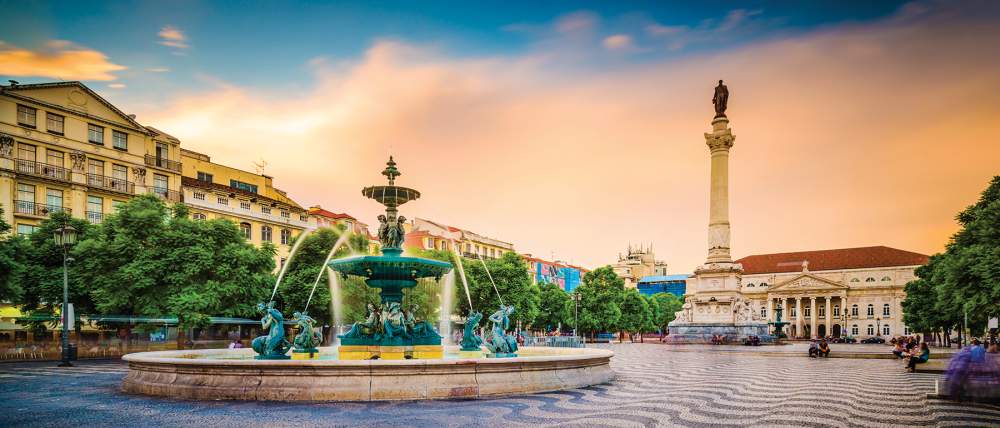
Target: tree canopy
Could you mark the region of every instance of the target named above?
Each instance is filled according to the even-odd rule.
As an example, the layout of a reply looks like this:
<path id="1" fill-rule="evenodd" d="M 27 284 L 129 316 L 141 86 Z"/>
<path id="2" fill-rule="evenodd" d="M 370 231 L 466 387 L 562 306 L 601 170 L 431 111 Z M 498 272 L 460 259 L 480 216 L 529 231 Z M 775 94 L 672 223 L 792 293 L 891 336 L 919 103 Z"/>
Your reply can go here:
<path id="1" fill-rule="evenodd" d="M 579 312 L 579 330 L 584 331 L 589 331 L 593 333 L 599 331 L 614 331 L 618 329 L 622 313 L 621 306 L 624 293 L 624 281 L 616 275 L 610 266 L 605 266 L 586 273 L 580 286 L 573 291 L 580 295 Z"/>
<path id="2" fill-rule="evenodd" d="M 548 331 L 556 330 L 561 325 L 572 324 L 572 314 L 569 309 L 571 301 L 569 295 L 555 284 L 549 283 L 538 283 L 539 293 L 539 309 L 538 314 L 532 323 L 532 327 Z"/>
<path id="3" fill-rule="evenodd" d="M 4 210 L 0 205 L 0 301 L 15 302 L 20 301 L 23 296 L 24 291 L 19 278 L 24 272 L 25 266 L 26 240 L 18 234 L 10 234 L 11 227 L 4 219 Z"/>
<path id="4" fill-rule="evenodd" d="M 516 310 L 511 316 L 512 322 L 521 322 L 523 327 L 527 327 L 538 315 L 540 299 L 538 286 L 532 283 L 527 264 L 517 253 L 509 252 L 499 258 L 482 261 L 478 260 L 463 259 L 463 266 L 469 285 L 469 290 L 474 309 L 488 316 L 499 308 L 500 302 L 497 293 L 502 297 L 504 304 L 513 305 Z M 459 314 L 467 317 L 469 312 L 468 302 L 463 298 L 456 298 Z M 461 287 L 461 279 L 457 278 L 456 290 Z M 496 291 L 490 279 L 490 274 L 496 285 Z"/>

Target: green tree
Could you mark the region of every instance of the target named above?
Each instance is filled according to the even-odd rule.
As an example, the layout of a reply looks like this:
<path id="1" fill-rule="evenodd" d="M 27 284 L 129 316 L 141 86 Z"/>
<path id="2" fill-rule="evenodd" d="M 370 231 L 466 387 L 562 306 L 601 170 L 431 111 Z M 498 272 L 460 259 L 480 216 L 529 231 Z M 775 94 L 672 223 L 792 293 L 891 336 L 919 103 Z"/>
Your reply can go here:
<path id="1" fill-rule="evenodd" d="M 581 284 L 574 292 L 580 294 L 579 311 L 579 329 L 583 331 L 590 331 L 592 337 L 599 331 L 617 331 L 622 313 L 620 307 L 624 292 L 624 281 L 616 275 L 610 266 L 605 266 L 586 273 Z"/>
<path id="2" fill-rule="evenodd" d="M 11 229 L 10 225 L 4 221 L 4 210 L 0 206 L 0 301 L 20 304 L 24 292 L 20 278 L 24 272 L 25 266 L 26 240 L 19 235 L 9 233 Z"/>
<path id="3" fill-rule="evenodd" d="M 67 212 L 53 212 L 48 219 L 42 221 L 38 228 L 18 248 L 22 255 L 24 263 L 15 280 L 23 289 L 19 303 L 20 308 L 30 316 L 48 317 L 55 316 L 57 308 L 63 303 L 63 248 L 54 243 L 54 233 L 66 223 L 76 229 L 78 242 L 75 247 L 71 247 L 71 254 L 75 261 L 68 263 L 69 275 L 68 291 L 69 302 L 73 304 L 75 314 L 93 313 L 95 305 L 91 295 L 91 283 L 85 280 L 80 274 L 82 268 L 81 259 L 76 254 L 82 240 L 86 240 L 96 229 L 84 220 L 72 218 Z M 80 325 L 76 322 L 77 330 Z"/>
<path id="4" fill-rule="evenodd" d="M 500 302 L 497 292 L 502 296 L 503 303 L 514 306 L 516 310 L 511 317 L 512 322 L 520 322 L 524 328 L 537 317 L 540 300 L 538 287 L 532 283 L 527 264 L 517 253 L 510 252 L 497 259 L 491 259 L 486 261 L 462 259 L 464 269 L 469 285 L 470 295 L 474 309 L 484 314 L 484 318 L 499 308 Z M 466 299 L 458 297 L 457 301 L 460 315 L 464 317 L 468 316 L 469 308 Z M 456 289 L 461 287 L 461 279 L 457 278 Z M 490 279 L 490 274 L 496 285 L 496 291 Z M 489 276 L 484 268 L 484 262 L 489 271 Z"/>
<path id="5" fill-rule="evenodd" d="M 89 284 L 90 296 L 98 313 L 156 317 L 170 315 L 178 317 L 180 329 L 207 327 L 212 316 L 254 317 L 258 315 L 255 305 L 268 299 L 274 282 L 274 247 L 267 243 L 260 249 L 247 242 L 235 223 L 221 219 L 203 221 L 188 219 L 186 207 L 177 205 L 171 210 L 155 196 L 143 195 L 136 197 L 119 207 L 117 213 L 108 216 L 95 233 L 87 235 L 74 250 L 74 257 L 78 259 L 74 273 L 80 284 Z"/>
<path id="6" fill-rule="evenodd" d="M 648 321 L 648 315 L 649 307 L 642 295 L 635 288 L 631 288 L 624 291 L 621 306 L 621 317 L 618 324 L 623 332 L 627 332 L 632 340 L 635 333 L 640 332 Z M 619 340 L 624 341 L 623 333 Z"/>
<path id="7" fill-rule="evenodd" d="M 658 309 L 654 322 L 658 329 L 666 329 L 668 324 L 676 318 L 676 312 L 680 311 L 683 305 L 683 298 L 670 293 L 660 292 L 651 297 L 657 301 Z"/>
<path id="8" fill-rule="evenodd" d="M 657 300 L 651 296 L 642 295 L 645 301 L 646 301 L 648 310 L 645 318 L 643 327 L 641 331 L 643 333 L 653 333 L 660 332 L 656 321 L 662 317 L 661 313 L 662 311 Z M 644 342 L 644 335 L 640 335 L 640 340 Z"/>
<path id="9" fill-rule="evenodd" d="M 547 332 L 556 329 L 562 324 L 567 324 L 572 322 L 572 314 L 568 309 L 571 302 L 569 295 L 555 284 L 547 283 L 540 283 L 538 286 L 540 298 L 539 309 L 538 314 L 532 323 L 533 327 L 542 329 Z"/>

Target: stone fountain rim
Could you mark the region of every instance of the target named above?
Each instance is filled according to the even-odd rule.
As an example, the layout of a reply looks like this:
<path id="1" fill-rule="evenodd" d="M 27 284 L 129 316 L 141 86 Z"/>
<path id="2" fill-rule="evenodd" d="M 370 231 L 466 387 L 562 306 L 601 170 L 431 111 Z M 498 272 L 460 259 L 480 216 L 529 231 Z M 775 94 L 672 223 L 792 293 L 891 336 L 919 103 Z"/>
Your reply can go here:
<path id="1" fill-rule="evenodd" d="M 455 365 L 503 365 L 517 363 L 538 363 L 610 358 L 614 356 L 614 352 L 606 349 L 582 348 L 526 347 L 521 350 L 539 350 L 556 351 L 551 355 L 535 355 L 506 358 L 470 358 L 436 359 L 384 360 L 241 360 L 199 358 L 182 358 L 176 356 L 197 354 L 206 355 L 229 354 L 233 353 L 253 355 L 253 350 L 248 348 L 235 349 L 218 349 L 151 351 L 132 353 L 122 356 L 122 360 L 131 363 L 142 363 L 207 366 L 272 367 L 372 367 Z M 325 349 L 329 354 L 330 347 L 320 347 L 321 352 Z M 449 347 L 455 350 L 459 347 Z"/>

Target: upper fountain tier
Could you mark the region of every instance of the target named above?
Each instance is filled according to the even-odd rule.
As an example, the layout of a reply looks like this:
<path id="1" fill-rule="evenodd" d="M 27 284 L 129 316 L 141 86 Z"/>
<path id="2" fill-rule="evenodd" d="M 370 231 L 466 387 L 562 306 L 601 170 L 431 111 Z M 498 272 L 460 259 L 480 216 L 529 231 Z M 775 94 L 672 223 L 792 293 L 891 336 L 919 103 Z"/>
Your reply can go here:
<path id="1" fill-rule="evenodd" d="M 388 178 L 388 186 L 374 186 L 366 187 L 362 190 L 362 194 L 366 197 L 377 201 L 387 207 L 387 213 L 394 217 L 395 212 L 395 208 L 409 201 L 415 200 L 420 197 L 420 193 L 413 189 L 393 185 L 395 178 L 401 175 L 391 155 L 386 168 L 382 173 Z M 391 214 L 389 210 L 393 211 Z"/>

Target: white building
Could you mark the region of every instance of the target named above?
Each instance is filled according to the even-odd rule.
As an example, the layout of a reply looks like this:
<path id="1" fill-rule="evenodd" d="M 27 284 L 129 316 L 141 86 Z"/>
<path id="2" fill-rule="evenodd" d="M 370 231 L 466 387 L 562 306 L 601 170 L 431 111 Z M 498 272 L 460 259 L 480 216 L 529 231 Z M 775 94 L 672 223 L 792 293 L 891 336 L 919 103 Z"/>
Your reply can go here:
<path id="1" fill-rule="evenodd" d="M 775 310 L 779 303 L 783 309 L 782 320 L 790 322 L 785 331 L 791 337 L 805 338 L 848 335 L 857 337 L 902 335 L 910 333 L 903 324 L 901 303 L 905 297 L 904 286 L 915 278 L 914 269 L 928 262 L 928 256 L 883 246 L 755 255 L 736 260 L 743 268 L 740 291 L 758 313 L 768 321 L 775 321 Z"/>

